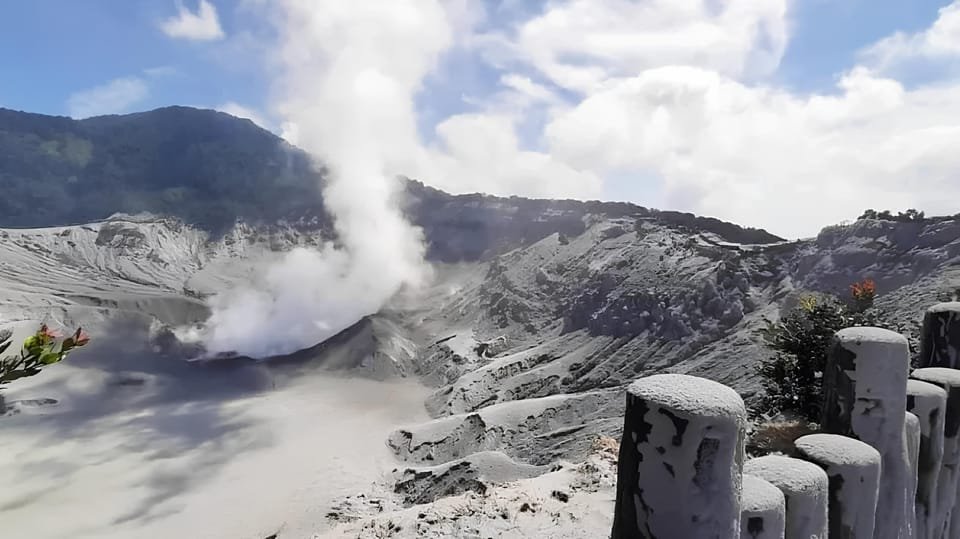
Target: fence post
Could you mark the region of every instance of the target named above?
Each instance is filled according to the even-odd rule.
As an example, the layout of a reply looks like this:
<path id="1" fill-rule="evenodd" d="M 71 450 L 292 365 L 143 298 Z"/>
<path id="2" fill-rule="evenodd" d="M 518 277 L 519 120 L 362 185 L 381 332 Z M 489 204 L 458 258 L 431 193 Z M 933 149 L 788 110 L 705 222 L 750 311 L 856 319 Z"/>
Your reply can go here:
<path id="1" fill-rule="evenodd" d="M 821 427 L 823 432 L 848 436 L 861 440 L 879 451 L 882 459 L 882 471 L 875 523 L 875 539 L 901 539 L 910 535 L 913 516 L 913 495 L 908 493 L 910 480 L 910 464 L 905 429 L 906 405 L 906 383 L 909 367 L 909 348 L 906 338 L 895 332 L 878 328 L 854 327 L 837 331 L 829 352 L 824 377 L 824 406 Z"/>
<path id="2" fill-rule="evenodd" d="M 881 471 L 881 456 L 877 450 L 865 443 L 849 437 L 830 434 L 812 434 L 798 438 L 794 444 L 800 456 L 820 466 L 827 474 L 829 481 L 829 493 L 828 506 L 830 538 L 857 539 L 873 539 L 874 523 Z"/>
<path id="3" fill-rule="evenodd" d="M 744 474 L 742 487 L 741 530 L 740 539 L 785 539 L 785 499 L 783 493 L 774 485 L 756 476 Z"/>
<path id="4" fill-rule="evenodd" d="M 702 378 L 678 374 L 661 374 L 638 379 L 627 388 L 624 426 L 619 455 L 617 489 L 612 539 L 659 538 L 671 537 L 692 539 L 740 536 L 741 487 L 745 437 L 746 413 L 742 398 L 730 387 Z"/>
<path id="5" fill-rule="evenodd" d="M 921 340 L 921 350 L 919 361 L 919 368 L 934 367 L 960 368 L 960 301 L 936 304 L 925 311 L 923 322 Z"/>
<path id="6" fill-rule="evenodd" d="M 944 419 L 946 412 L 946 392 L 936 385 L 912 379 L 907 381 L 907 410 L 918 417 L 920 425 L 920 442 L 917 472 L 917 484 L 915 510 L 916 514 L 916 538 L 921 539 L 940 539 L 935 533 L 936 527 L 936 516 L 937 484 L 943 460 L 944 440 Z"/>
<path id="7" fill-rule="evenodd" d="M 939 367 L 915 369 L 911 374 L 912 378 L 933 384 L 945 390 L 947 399 L 944 423 L 943 457 L 937 484 L 936 498 L 934 502 L 936 529 L 932 531 L 934 537 L 948 537 L 957 496 L 960 465 L 960 370 Z"/>
<path id="8" fill-rule="evenodd" d="M 745 473 L 757 476 L 769 482 L 781 490 L 784 495 L 786 508 L 785 521 L 785 538 L 819 539 L 827 539 L 828 521 L 828 478 L 825 472 L 815 464 L 794 458 L 776 455 L 768 455 L 746 461 L 744 468 Z"/>

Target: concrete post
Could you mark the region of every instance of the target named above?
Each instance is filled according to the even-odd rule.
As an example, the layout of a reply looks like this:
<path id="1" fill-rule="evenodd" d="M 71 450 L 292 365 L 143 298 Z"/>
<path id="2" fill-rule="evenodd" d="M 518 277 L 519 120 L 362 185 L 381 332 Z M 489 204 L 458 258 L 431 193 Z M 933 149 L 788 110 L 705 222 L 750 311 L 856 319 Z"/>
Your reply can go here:
<path id="1" fill-rule="evenodd" d="M 907 380 L 907 410 L 918 416 L 920 427 L 920 442 L 918 463 L 916 501 L 915 505 L 916 519 L 916 538 L 921 539 L 940 539 L 937 530 L 936 517 L 937 483 L 943 461 L 944 427 L 947 393 L 936 385 L 916 380 Z"/>
<path id="2" fill-rule="evenodd" d="M 619 455 L 617 491 L 612 539 L 662 538 L 733 538 L 740 537 L 741 487 L 745 437 L 746 413 L 742 398 L 731 388 L 702 378 L 677 374 L 661 374 L 639 379 L 627 388 L 625 419 Z"/>
<path id="3" fill-rule="evenodd" d="M 934 502 L 936 529 L 930 531 L 933 537 L 949 537 L 950 523 L 957 497 L 960 466 L 960 370 L 938 367 L 915 369 L 911 374 L 912 378 L 933 384 L 945 390 L 947 398 L 943 434 L 943 457 L 936 488 L 936 498 Z"/>
<path id="4" fill-rule="evenodd" d="M 919 368 L 936 367 L 960 368 L 960 302 L 951 302 L 934 305 L 926 311 L 923 322 L 921 338 L 921 351 L 919 361 Z"/>
<path id="5" fill-rule="evenodd" d="M 921 431 L 919 419 L 916 415 L 910 412 L 906 412 L 905 416 L 904 431 L 909 465 L 906 486 L 906 496 L 904 500 L 905 530 L 904 537 L 908 539 L 916 539 L 916 514 L 915 503 L 918 480 L 918 468 L 921 439 Z"/>
<path id="6" fill-rule="evenodd" d="M 881 471 L 881 456 L 877 450 L 865 443 L 849 437 L 830 434 L 812 434 L 798 438 L 794 443 L 799 455 L 823 468 L 829 478 L 829 538 L 834 539 L 872 539 L 874 535 L 874 523 Z"/>
<path id="7" fill-rule="evenodd" d="M 785 499 L 783 493 L 774 485 L 756 476 L 744 474 L 742 487 L 741 530 L 740 539 L 784 539 L 785 531 Z"/>
<path id="8" fill-rule="evenodd" d="M 785 539 L 828 539 L 828 476 L 819 466 L 799 459 L 775 455 L 768 455 L 747 461 L 744 467 L 744 472 L 762 478 L 780 489 L 784 495 L 786 504 L 785 527 Z"/>
<path id="9" fill-rule="evenodd" d="M 882 471 L 875 523 L 875 539 L 904 539 L 910 537 L 913 512 L 906 509 L 913 506 L 913 495 L 908 492 L 910 480 L 910 463 L 904 426 L 906 413 L 906 383 L 909 366 L 909 348 L 906 338 L 892 331 L 876 328 L 854 327 L 838 331 L 829 352 L 824 378 L 824 410 L 821 425 L 823 432 L 854 437 L 872 446 L 880 452 L 882 459 Z"/>

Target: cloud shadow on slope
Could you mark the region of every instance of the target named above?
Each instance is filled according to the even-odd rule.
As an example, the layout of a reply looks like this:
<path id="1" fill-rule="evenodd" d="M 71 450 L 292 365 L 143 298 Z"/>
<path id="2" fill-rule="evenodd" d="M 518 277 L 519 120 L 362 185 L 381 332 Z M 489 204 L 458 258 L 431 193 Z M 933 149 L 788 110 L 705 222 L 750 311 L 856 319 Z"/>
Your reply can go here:
<path id="1" fill-rule="evenodd" d="M 273 441 L 267 426 L 244 412 L 244 406 L 231 405 L 242 398 L 250 397 L 274 387 L 269 372 L 261 366 L 241 361 L 198 365 L 154 353 L 147 345 L 147 329 L 138 321 L 120 320 L 68 358 L 70 372 L 29 387 L 30 398 L 54 397 L 61 404 L 45 410 L 43 415 L 21 415 L 0 419 L 5 436 L 25 434 L 36 440 L 33 450 L 64 442 L 95 443 L 104 436 L 116 441 L 114 448 L 90 462 L 58 457 L 38 458 L 29 450 L 18 456 L 17 485 L 45 478 L 59 484 L 68 483 L 86 467 L 103 464 L 122 455 L 134 454 L 153 462 L 175 459 L 188 465 L 159 465 L 144 478 L 128 486 L 145 492 L 134 508 L 102 526 L 125 524 L 142 525 L 176 510 L 168 507 L 179 493 L 217 474 L 234 455 L 270 445 Z M 0 514 L 33 503 L 42 503 L 42 489 L 29 491 L 0 507 Z"/>

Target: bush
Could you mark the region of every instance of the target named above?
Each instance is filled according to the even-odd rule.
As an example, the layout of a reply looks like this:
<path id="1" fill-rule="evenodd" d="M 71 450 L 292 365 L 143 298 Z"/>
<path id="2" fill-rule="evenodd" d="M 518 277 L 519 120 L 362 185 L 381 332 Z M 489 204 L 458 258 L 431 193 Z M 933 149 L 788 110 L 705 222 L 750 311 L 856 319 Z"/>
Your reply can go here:
<path id="1" fill-rule="evenodd" d="M 926 220 L 924 212 L 913 209 L 909 209 L 904 212 L 898 212 L 895 216 L 888 210 L 878 212 L 872 209 L 867 209 L 863 214 L 858 217 L 858 220 L 868 219 L 901 222 L 922 222 Z"/>
<path id="2" fill-rule="evenodd" d="M 778 322 L 767 321 L 760 333 L 766 344 L 775 352 L 772 357 L 762 360 L 758 368 L 765 391 L 761 401 L 763 412 L 790 414 L 811 422 L 820 422 L 822 394 L 822 379 L 829 349 L 835 332 L 848 327 L 873 326 L 903 332 L 904 328 L 891 323 L 887 314 L 874 306 L 876 287 L 871 279 L 852 284 L 850 297 L 847 301 L 831 296 L 806 296 L 801 298 L 797 307 Z"/>
<path id="3" fill-rule="evenodd" d="M 12 333 L 8 330 L 0 331 L 0 388 L 14 380 L 35 375 L 39 373 L 43 367 L 62 361 L 73 349 L 86 345 L 89 341 L 89 337 L 80 329 L 65 339 L 62 339 L 44 323 L 37 332 L 26 339 L 22 344 L 19 355 L 3 356 L 11 345 Z"/>

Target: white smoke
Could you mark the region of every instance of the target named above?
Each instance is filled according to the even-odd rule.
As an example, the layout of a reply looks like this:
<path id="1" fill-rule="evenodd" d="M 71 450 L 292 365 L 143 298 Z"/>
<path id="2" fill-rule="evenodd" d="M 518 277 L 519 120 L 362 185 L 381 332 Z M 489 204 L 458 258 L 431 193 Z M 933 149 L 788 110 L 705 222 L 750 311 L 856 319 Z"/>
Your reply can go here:
<path id="1" fill-rule="evenodd" d="M 334 217 L 340 246 L 329 245 L 318 251 L 297 248 L 268 269 L 253 286 L 216 297 L 204 338 L 209 353 L 232 351 L 254 357 L 287 353 L 316 344 L 374 312 L 401 289 L 422 284 L 428 275 L 421 233 L 406 221 L 395 203 L 402 186 L 398 178 L 401 168 L 418 146 L 414 98 L 425 76 L 432 70 L 440 54 L 452 44 L 452 26 L 443 5 L 437 0 L 391 0 L 387 2 L 348 2 L 341 0 L 282 0 L 276 21 L 281 41 L 276 59 L 277 76 L 273 90 L 276 112 L 283 118 L 285 135 L 329 169 L 323 202 Z"/>

